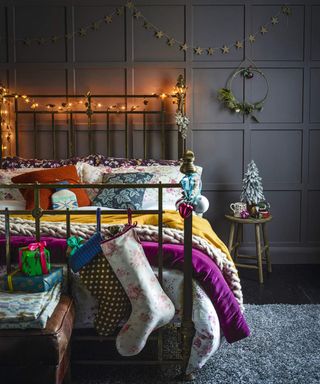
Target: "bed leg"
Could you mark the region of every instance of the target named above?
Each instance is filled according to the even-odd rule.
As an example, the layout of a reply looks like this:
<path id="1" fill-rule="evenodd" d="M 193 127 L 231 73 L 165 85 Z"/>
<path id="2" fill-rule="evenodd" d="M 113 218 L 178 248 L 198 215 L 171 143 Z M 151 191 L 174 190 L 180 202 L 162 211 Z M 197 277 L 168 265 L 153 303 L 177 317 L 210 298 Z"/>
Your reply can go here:
<path id="1" fill-rule="evenodd" d="M 192 345 L 194 334 L 194 325 L 192 321 L 184 321 L 182 324 L 181 328 L 182 346 L 182 355 L 183 361 L 181 367 L 181 374 L 176 377 L 177 381 L 191 381 L 195 379 L 195 374 L 193 373 L 186 373 L 187 368 L 188 366 Z"/>

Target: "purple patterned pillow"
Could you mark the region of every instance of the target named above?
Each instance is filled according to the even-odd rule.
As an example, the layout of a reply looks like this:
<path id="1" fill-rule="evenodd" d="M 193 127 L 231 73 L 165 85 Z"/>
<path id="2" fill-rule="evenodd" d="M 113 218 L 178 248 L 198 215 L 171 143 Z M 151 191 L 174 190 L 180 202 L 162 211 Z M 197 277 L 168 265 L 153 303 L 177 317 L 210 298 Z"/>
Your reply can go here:
<path id="1" fill-rule="evenodd" d="M 60 167 L 66 165 L 71 165 L 75 164 L 80 161 L 88 163 L 94 166 L 95 162 L 95 155 L 91 155 L 83 157 L 75 157 L 68 159 L 57 160 L 39 159 L 27 159 L 19 157 L 7 157 L 3 158 L 1 168 L 3 169 L 26 168 L 55 168 Z"/>
<path id="2" fill-rule="evenodd" d="M 94 166 L 107 166 L 113 168 L 136 166 L 155 166 L 159 165 L 176 166 L 181 163 L 177 160 L 165 160 L 143 159 L 132 159 L 108 157 L 98 154 L 81 157 L 75 157 L 67 159 L 58 160 L 38 159 L 27 159 L 20 157 L 7 157 L 3 158 L 1 168 L 3 169 L 26 168 L 55 168 L 67 165 L 74 165 L 78 162 L 84 162 Z"/>
<path id="3" fill-rule="evenodd" d="M 143 159 L 129 159 L 123 158 L 105 157 L 107 156 L 97 154 L 96 156 L 95 154 L 96 160 L 95 166 L 96 165 L 97 166 L 101 165 L 106 166 L 113 168 L 127 167 L 132 166 L 151 166 L 155 165 L 155 166 L 159 165 L 176 166 L 180 164 L 181 163 L 177 160 L 165 160 Z"/>

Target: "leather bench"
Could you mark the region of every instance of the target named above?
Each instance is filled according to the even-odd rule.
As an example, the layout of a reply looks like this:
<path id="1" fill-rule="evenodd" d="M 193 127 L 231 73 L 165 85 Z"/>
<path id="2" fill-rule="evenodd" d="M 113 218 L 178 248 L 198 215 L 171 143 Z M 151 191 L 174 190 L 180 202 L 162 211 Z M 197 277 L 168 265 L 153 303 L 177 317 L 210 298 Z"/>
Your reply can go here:
<path id="1" fill-rule="evenodd" d="M 11 330 L 0 330 L 0 362 L 1 382 L 8 384 L 11 383 L 35 384 L 39 383 L 44 384 L 56 384 L 67 383 L 70 379 L 70 340 L 74 323 L 75 313 L 74 303 L 69 296 L 62 295 L 59 303 L 48 321 L 45 329 Z"/>

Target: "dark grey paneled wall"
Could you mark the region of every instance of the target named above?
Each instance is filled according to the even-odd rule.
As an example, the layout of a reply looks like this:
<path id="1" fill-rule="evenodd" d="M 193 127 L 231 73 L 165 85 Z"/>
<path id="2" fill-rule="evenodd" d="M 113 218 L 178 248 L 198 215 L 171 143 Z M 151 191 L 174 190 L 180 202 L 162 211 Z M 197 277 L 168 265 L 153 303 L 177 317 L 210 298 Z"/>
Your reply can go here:
<path id="1" fill-rule="evenodd" d="M 3 38 L 0 45 L 0 78 L 14 89 L 30 93 L 85 93 L 88 89 L 96 93 L 133 93 L 170 92 L 178 74 L 184 71 L 188 84 L 188 113 L 192 120 L 192 129 L 187 140 L 197 155 L 197 162 L 204 167 L 204 193 L 212 201 L 208 217 L 218 233 L 225 239 L 228 231 L 223 216 L 231 202 L 239 199 L 243 174 L 247 163 L 254 158 L 263 178 L 266 197 L 271 202 L 274 219 L 270 227 L 274 261 L 307 262 L 320 260 L 320 226 L 318 220 L 320 213 L 320 107 L 320 4 L 316 1 L 291 1 L 293 14 L 288 23 L 282 22 L 251 46 L 247 43 L 244 50 L 234 50 L 228 55 L 196 56 L 189 50 L 186 55 L 177 49 L 168 47 L 163 39 L 158 41 L 125 14 L 87 37 L 43 46 L 27 47 L 20 43 L 14 43 L 14 38 L 43 35 L 60 35 L 74 30 L 109 12 L 122 1 L 53 1 L 3 1 L 0 10 L 0 34 Z M 278 11 L 281 1 L 275 0 L 271 6 L 265 1 L 229 1 L 154 0 L 136 2 L 147 17 L 177 39 L 186 40 L 194 45 L 217 46 L 244 38 L 249 32 L 257 30 L 270 16 Z M 264 109 L 259 115 L 260 125 L 231 114 L 220 106 L 216 99 L 217 89 L 224 86 L 227 78 L 246 56 L 252 58 L 268 77 L 270 93 Z M 256 100 L 264 93 L 264 84 L 256 78 L 245 84 L 239 78 L 234 83 L 234 91 L 239 96 L 244 93 L 248 100 Z M 138 128 L 134 139 L 138 144 L 141 134 Z M 175 128 L 169 115 L 168 129 Z M 172 113 L 175 107 L 168 103 L 168 107 Z M 158 140 L 156 134 L 150 133 L 154 141 Z M 173 132 L 167 140 L 175 140 Z M 132 154 L 139 156 L 139 150 Z"/>

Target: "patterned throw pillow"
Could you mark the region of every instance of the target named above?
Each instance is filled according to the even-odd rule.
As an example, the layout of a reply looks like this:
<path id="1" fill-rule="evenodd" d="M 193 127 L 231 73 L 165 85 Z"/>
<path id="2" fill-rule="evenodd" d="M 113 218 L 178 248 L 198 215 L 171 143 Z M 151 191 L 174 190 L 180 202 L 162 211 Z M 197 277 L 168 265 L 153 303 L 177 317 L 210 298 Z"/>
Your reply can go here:
<path id="1" fill-rule="evenodd" d="M 102 190 L 93 200 L 93 205 L 98 206 L 107 207 L 115 209 L 141 209 L 145 190 L 144 188 L 111 188 Z M 124 173 L 115 175 L 111 174 L 105 174 L 103 177 L 103 183 L 110 184 L 135 184 L 148 183 L 152 179 L 153 175 L 149 173 Z"/>

